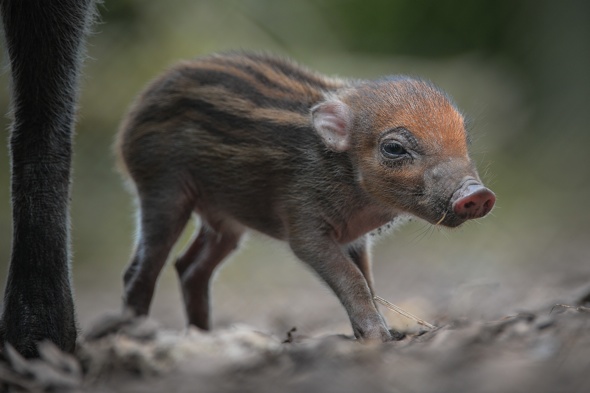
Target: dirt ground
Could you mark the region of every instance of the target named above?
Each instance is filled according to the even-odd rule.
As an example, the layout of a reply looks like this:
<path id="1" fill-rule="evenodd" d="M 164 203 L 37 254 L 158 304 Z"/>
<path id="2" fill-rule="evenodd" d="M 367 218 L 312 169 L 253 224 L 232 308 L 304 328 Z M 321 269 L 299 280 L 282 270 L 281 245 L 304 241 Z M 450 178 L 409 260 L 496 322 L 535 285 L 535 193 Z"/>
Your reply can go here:
<path id="1" fill-rule="evenodd" d="M 438 327 L 431 331 L 382 307 L 390 326 L 405 334 L 397 341 L 386 343 L 360 343 L 350 337 L 351 329 L 345 313 L 335 296 L 282 245 L 254 236 L 218 274 L 213 285 L 213 329 L 209 334 L 186 328 L 175 272 L 170 266 L 162 273 L 149 319 L 118 325 L 123 263 L 74 265 L 75 298 L 82 335 L 75 357 L 66 356 L 47 345 L 43 347 L 44 360 L 26 361 L 6 350 L 0 361 L 0 392 L 168 392 L 352 392 L 435 393 L 454 392 L 590 392 L 590 264 L 586 263 L 590 248 L 585 232 L 570 232 L 517 219 L 511 224 L 493 216 L 485 226 L 474 225 L 458 232 L 441 232 L 416 224 L 376 243 L 373 254 L 377 294 Z M 531 224 L 541 228 L 536 232 L 529 230 Z"/>
<path id="2" fill-rule="evenodd" d="M 438 326 L 434 329 L 413 329 L 390 343 L 361 343 L 345 335 L 303 336 L 295 329 L 285 332 L 283 336 L 272 335 L 243 325 L 236 325 L 206 333 L 191 329 L 182 331 L 162 328 L 152 320 L 137 320 L 118 325 L 119 319 L 103 318 L 86 332 L 74 357 L 62 354 L 50 345 L 42 346 L 43 360 L 26 361 L 10 351 L 6 351 L 0 366 L 1 391 L 14 392 L 31 391 L 97 392 L 347 392 L 590 392 L 590 286 L 570 290 L 565 303 L 551 303 L 537 309 L 525 311 L 486 321 L 463 319 L 431 321 Z M 116 333 L 107 334 L 110 327 L 116 328 Z"/>

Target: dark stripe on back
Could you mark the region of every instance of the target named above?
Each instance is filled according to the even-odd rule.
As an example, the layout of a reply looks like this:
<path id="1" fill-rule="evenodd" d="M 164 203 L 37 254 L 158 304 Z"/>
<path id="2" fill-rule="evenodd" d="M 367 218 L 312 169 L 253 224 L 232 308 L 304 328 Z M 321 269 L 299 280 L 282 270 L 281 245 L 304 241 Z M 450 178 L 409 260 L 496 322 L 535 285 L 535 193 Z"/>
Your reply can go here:
<path id="1" fill-rule="evenodd" d="M 251 64 L 245 64 L 242 57 L 236 58 L 230 57 L 228 58 L 224 58 L 223 64 L 228 66 L 239 70 L 246 73 L 254 78 L 254 79 L 267 87 L 289 94 L 301 94 L 296 91 L 284 85 L 277 82 L 266 75 L 263 70 L 257 68 Z M 292 83 L 298 81 L 290 81 Z"/>
<path id="2" fill-rule="evenodd" d="M 191 79 L 191 82 L 196 83 L 200 86 L 221 86 L 228 90 L 228 94 L 236 94 L 245 99 L 249 100 L 259 107 L 283 109 L 300 113 L 307 113 L 312 105 L 311 101 L 313 97 L 298 97 L 302 99 L 286 99 L 269 97 L 258 90 L 255 85 L 240 77 L 230 72 L 226 72 L 201 68 L 186 68 L 182 73 L 187 77 Z"/>
<path id="3" fill-rule="evenodd" d="M 266 64 L 276 72 L 283 75 L 293 82 L 297 82 L 321 90 L 330 90 L 335 87 L 332 83 L 327 81 L 319 75 L 307 69 L 303 66 L 292 62 L 292 61 L 275 56 L 262 53 L 242 52 L 239 51 L 235 52 L 230 52 L 217 58 L 220 64 L 229 63 L 243 69 L 249 67 L 244 63 L 244 59 L 261 64 Z"/>
<path id="4" fill-rule="evenodd" d="M 289 145 L 289 140 L 294 139 L 291 143 L 295 142 L 294 146 L 298 145 L 297 140 L 306 139 L 308 135 L 314 133 L 308 128 L 303 128 L 297 124 L 293 126 L 240 116 L 221 110 L 210 102 L 199 99 L 180 97 L 164 105 L 160 103 L 155 103 L 145 106 L 136 116 L 134 120 L 137 125 L 143 127 L 148 124 L 163 124 L 177 119 L 180 126 L 184 126 L 188 123 L 197 125 L 202 129 L 212 135 L 220 136 L 225 144 L 255 144 L 268 143 L 272 141 L 281 145 Z M 249 132 L 255 128 L 257 132 Z M 165 128 L 171 128 L 168 124 Z"/>

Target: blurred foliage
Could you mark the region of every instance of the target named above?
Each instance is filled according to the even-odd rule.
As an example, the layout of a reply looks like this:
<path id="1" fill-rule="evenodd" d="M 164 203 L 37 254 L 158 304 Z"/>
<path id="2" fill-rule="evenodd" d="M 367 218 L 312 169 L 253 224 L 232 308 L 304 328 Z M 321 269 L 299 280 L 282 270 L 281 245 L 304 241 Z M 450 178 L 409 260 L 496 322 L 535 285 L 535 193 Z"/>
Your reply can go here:
<path id="1" fill-rule="evenodd" d="M 354 0 L 316 0 L 328 23 L 336 28 L 347 44 L 347 48 L 356 52 L 393 53 L 414 56 L 436 57 L 456 55 L 473 51 L 497 52 L 505 50 L 507 30 L 505 26 L 511 25 L 522 7 L 522 3 L 513 1 L 496 1 L 492 0 L 478 1 L 451 0 L 442 2 L 424 0 L 408 1 L 371 0 L 360 3 Z"/>
<path id="2" fill-rule="evenodd" d="M 416 74 L 434 81 L 450 93 L 472 121 L 473 153 L 483 177 L 499 196 L 493 216 L 469 230 L 447 236 L 411 225 L 390 245 L 382 245 L 376 253 L 377 262 L 394 255 L 405 261 L 438 260 L 459 264 L 448 276 L 443 273 L 451 265 L 433 268 L 437 278 L 452 285 L 457 277 L 484 276 L 492 269 L 547 260 L 545 266 L 578 265 L 587 259 L 586 244 L 590 215 L 584 207 L 590 197 L 590 155 L 586 152 L 590 139 L 590 2 L 579 0 L 552 1 L 548 0 L 451 0 L 442 2 L 422 0 L 167 0 L 105 0 L 99 7 L 101 17 L 90 38 L 82 88 L 75 151 L 72 214 L 75 280 L 82 317 L 98 310 L 82 306 L 100 300 L 102 309 L 120 303 L 120 276 L 132 246 L 133 212 L 131 200 L 116 171 L 111 147 L 117 126 L 134 97 L 149 80 L 180 59 L 216 51 L 239 48 L 271 51 L 286 55 L 327 74 L 365 78 L 394 73 Z M 242 284 L 243 278 L 265 277 L 287 288 L 292 273 L 281 282 L 270 266 L 259 267 L 275 254 L 247 249 L 239 263 L 223 270 L 223 274 L 233 287 L 268 293 L 271 284 Z M 10 251 L 9 171 L 6 145 L 0 146 L 0 279 L 2 283 Z M 8 113 L 8 73 L 1 75 L 0 113 Z M 412 291 L 414 282 L 403 279 L 416 271 L 399 275 L 398 286 Z M 249 301 L 239 298 L 231 311 L 249 310 Z M 398 274 L 380 275 L 380 282 L 394 282 Z M 279 254 L 273 268 L 281 265 L 284 254 Z M 99 290 L 109 281 L 113 291 Z M 247 270 L 258 265 L 256 275 Z"/>

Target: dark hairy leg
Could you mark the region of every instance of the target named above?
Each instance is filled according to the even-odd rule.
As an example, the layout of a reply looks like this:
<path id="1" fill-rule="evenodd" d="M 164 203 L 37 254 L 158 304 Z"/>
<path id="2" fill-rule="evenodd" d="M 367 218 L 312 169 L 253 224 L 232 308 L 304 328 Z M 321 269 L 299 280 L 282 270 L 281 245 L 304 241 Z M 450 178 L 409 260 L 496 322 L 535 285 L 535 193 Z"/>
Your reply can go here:
<path id="1" fill-rule="evenodd" d="M 0 6 L 12 79 L 12 111 L 13 121 L 10 137 L 13 234 L 11 261 L 5 288 L 4 308 L 0 326 L 1 340 L 9 343 L 26 357 L 37 356 L 37 342 L 47 338 L 66 351 L 74 351 L 77 332 L 71 288 L 69 234 L 69 210 L 72 137 L 79 77 L 86 33 L 94 11 L 94 0 L 1 0 Z"/>

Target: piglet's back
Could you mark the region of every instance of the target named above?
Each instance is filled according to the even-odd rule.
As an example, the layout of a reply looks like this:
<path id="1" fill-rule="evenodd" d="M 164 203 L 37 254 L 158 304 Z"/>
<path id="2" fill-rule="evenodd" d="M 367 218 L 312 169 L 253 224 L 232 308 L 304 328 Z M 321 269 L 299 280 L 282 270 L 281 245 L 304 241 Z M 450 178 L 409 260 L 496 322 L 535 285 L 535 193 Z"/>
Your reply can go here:
<path id="1" fill-rule="evenodd" d="M 138 98 L 121 128 L 117 147 L 124 167 L 133 177 L 146 163 L 142 160 L 153 160 L 155 154 L 169 160 L 175 155 L 180 155 L 179 159 L 188 160 L 181 152 L 195 148 L 199 155 L 206 153 L 218 159 L 231 159 L 244 154 L 252 158 L 276 153 L 280 150 L 290 149 L 305 145 L 309 148 L 310 138 L 321 143 L 310 127 L 310 109 L 330 92 L 346 85 L 345 81 L 324 77 L 284 59 L 261 54 L 235 52 L 224 54 L 219 54 L 179 63 L 153 82 Z M 183 161 L 184 166 L 190 162 Z"/>

